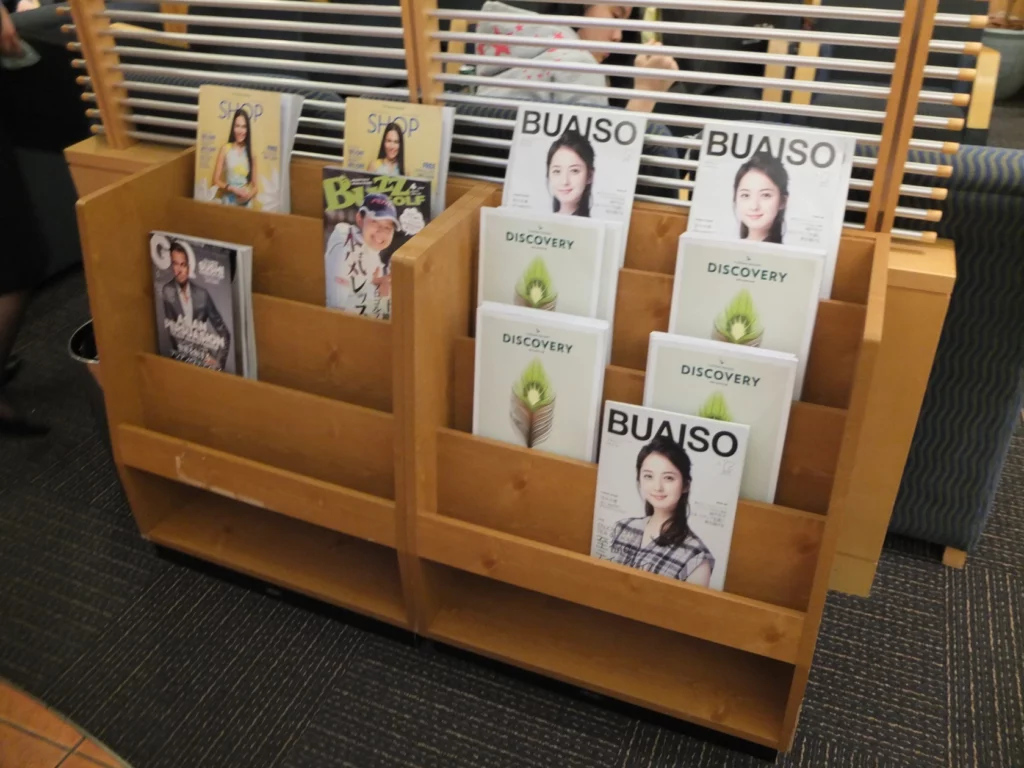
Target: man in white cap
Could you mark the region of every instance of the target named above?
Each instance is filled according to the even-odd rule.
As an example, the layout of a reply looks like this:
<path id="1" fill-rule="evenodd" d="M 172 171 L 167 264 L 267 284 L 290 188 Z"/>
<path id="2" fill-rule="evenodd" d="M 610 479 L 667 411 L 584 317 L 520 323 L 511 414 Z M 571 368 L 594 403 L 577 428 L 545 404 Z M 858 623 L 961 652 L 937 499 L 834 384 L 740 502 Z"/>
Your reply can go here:
<path id="1" fill-rule="evenodd" d="M 327 283 L 327 306 L 362 315 L 382 319 L 390 318 L 390 272 L 380 256 L 391 244 L 399 223 L 396 208 L 386 195 L 373 193 L 366 196 L 356 216 L 356 224 L 340 223 L 336 225 L 328 240 L 325 252 L 325 260 Z"/>

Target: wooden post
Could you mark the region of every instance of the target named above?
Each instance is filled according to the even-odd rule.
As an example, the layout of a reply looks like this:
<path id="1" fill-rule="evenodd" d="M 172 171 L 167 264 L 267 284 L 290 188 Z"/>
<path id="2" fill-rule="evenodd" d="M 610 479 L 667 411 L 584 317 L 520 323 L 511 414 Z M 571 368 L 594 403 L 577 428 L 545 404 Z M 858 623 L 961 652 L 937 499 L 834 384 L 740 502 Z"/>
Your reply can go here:
<path id="1" fill-rule="evenodd" d="M 468 191 L 448 207 L 443 222 L 436 221 L 431 232 L 422 234 L 401 248 L 392 259 L 394 388 L 393 410 L 398 430 L 395 443 L 396 508 L 398 512 L 398 548 L 403 587 L 410 610 L 409 622 L 416 633 L 425 633 L 438 607 L 429 572 L 418 555 L 417 534 L 419 513 L 437 513 L 437 432 L 453 424 L 453 398 L 449 386 L 450 371 L 454 363 L 454 339 L 467 333 L 471 314 L 471 283 L 463 277 L 469 273 L 479 234 L 479 208 L 485 204 L 494 205 L 499 202 L 490 186 L 470 186 Z M 449 202 L 458 194 L 450 183 Z"/>
<path id="2" fill-rule="evenodd" d="M 934 26 L 934 18 L 938 8 L 938 0 L 909 0 L 906 4 L 899 34 L 900 39 L 882 133 L 877 165 L 865 224 L 866 230 L 887 232 L 892 229 L 899 192 L 914 126 L 929 48 Z"/>
<path id="3" fill-rule="evenodd" d="M 439 31 L 439 21 L 430 15 L 431 11 L 437 10 L 437 0 L 401 0 L 403 26 L 405 31 L 406 58 L 410 91 L 415 102 L 415 93 L 419 93 L 419 101 L 426 104 L 437 104 L 437 95 L 444 87 L 434 79 L 443 71 L 440 62 L 434 61 L 433 55 L 440 52 L 440 42 L 432 36 Z"/>
<path id="4" fill-rule="evenodd" d="M 189 13 L 189 6 L 185 3 L 160 3 L 160 13 L 183 15 Z M 186 34 L 188 29 L 187 24 L 179 22 L 165 22 L 163 26 L 165 32 Z M 185 47 L 189 47 L 186 42 Z"/>
<path id="5" fill-rule="evenodd" d="M 882 336 L 885 311 L 889 249 L 889 236 L 878 235 L 870 274 L 869 291 L 862 343 L 859 353 L 827 517 L 817 560 L 812 587 L 782 728 L 780 749 L 786 751 L 791 747 L 808 680 L 826 600 L 835 556 L 845 513 L 850 505 L 856 468 L 863 454 L 873 450 L 873 444 L 864 438 L 864 424 L 869 415 L 868 407 Z"/>
<path id="6" fill-rule="evenodd" d="M 122 92 L 120 85 L 124 81 L 123 73 L 113 70 L 119 63 L 118 55 L 110 51 L 114 39 L 101 34 L 110 27 L 109 19 L 99 16 L 106 8 L 104 0 L 71 0 L 71 9 L 78 37 L 82 47 L 82 52 L 100 113 L 107 144 L 113 149 L 124 149 L 136 142 L 129 135 L 129 110 L 120 103 Z"/>
<path id="7" fill-rule="evenodd" d="M 785 78 L 787 67 L 779 64 L 769 64 L 765 66 L 764 76 L 767 78 L 773 78 L 780 79 Z M 786 54 L 789 50 L 790 41 L 782 40 L 770 40 L 768 43 L 768 53 L 773 54 Z M 773 88 L 762 89 L 762 101 L 782 102 L 783 98 L 783 93 L 781 89 Z"/>

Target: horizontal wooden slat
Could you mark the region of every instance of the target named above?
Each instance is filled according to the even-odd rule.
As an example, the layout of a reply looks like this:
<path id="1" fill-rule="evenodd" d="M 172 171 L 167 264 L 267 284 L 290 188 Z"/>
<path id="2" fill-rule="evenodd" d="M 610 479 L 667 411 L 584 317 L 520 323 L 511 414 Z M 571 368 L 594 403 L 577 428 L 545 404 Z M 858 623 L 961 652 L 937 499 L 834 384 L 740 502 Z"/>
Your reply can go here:
<path id="1" fill-rule="evenodd" d="M 386 499 L 394 499 L 394 419 L 389 414 L 273 385 L 196 367 L 153 355 L 142 355 L 138 357 L 145 427 L 168 435 Z"/>
<path id="2" fill-rule="evenodd" d="M 775 499 L 779 505 L 822 514 L 827 511 L 831 497 L 832 479 L 836 469 L 846 416 L 845 411 L 838 408 L 797 401 L 792 406 Z M 472 424 L 474 340 L 463 337 L 455 346 L 453 393 L 455 403 L 453 428 L 470 433 Z M 603 399 L 642 405 L 644 373 L 639 370 L 617 366 L 607 366 Z"/>
<path id="3" fill-rule="evenodd" d="M 259 380 L 390 413 L 392 408 L 392 327 L 389 322 L 360 316 L 310 304 L 258 294 L 253 294 L 254 328 L 257 342 Z"/>
<path id="4" fill-rule="evenodd" d="M 261 463 L 130 425 L 121 425 L 118 430 L 120 459 L 128 466 L 180 482 L 331 530 L 394 548 L 396 535 L 395 503 Z"/>
<path id="5" fill-rule="evenodd" d="M 408 627 L 396 552 L 388 548 L 311 525 L 214 494 L 197 491 L 197 500 L 155 526 L 147 536 L 151 541 L 328 603 L 359 612 L 400 627 Z"/>
<path id="6" fill-rule="evenodd" d="M 169 203 L 167 212 L 168 230 L 194 236 L 252 245 L 253 251 L 252 292 L 323 306 L 326 301 L 323 230 L 321 214 L 314 217 L 268 213 L 230 206 L 206 203 L 184 198 L 174 198 Z"/>
<path id="7" fill-rule="evenodd" d="M 438 437 L 438 510 L 445 515 L 503 533 L 581 555 L 589 555 L 596 490 L 596 466 L 468 435 L 454 430 L 440 430 Z M 778 506 L 741 501 L 738 508 L 725 586 L 726 592 L 801 611 L 807 600 L 823 526 L 822 516 Z M 772 565 L 767 566 L 762 555 L 766 548 L 775 553 Z"/>
<path id="8" fill-rule="evenodd" d="M 438 515 L 421 515 L 417 523 L 417 552 L 423 558 L 618 615 L 788 663 L 794 663 L 803 622 L 803 613 L 681 582 Z M 477 502 L 482 506 L 488 503 L 486 496 Z"/>
<path id="9" fill-rule="evenodd" d="M 437 584 L 442 605 L 426 633 L 436 639 L 588 689 L 773 748 L 780 748 L 782 718 L 794 668 L 783 663 L 694 638 L 436 564 L 427 564 L 430 581 Z"/>

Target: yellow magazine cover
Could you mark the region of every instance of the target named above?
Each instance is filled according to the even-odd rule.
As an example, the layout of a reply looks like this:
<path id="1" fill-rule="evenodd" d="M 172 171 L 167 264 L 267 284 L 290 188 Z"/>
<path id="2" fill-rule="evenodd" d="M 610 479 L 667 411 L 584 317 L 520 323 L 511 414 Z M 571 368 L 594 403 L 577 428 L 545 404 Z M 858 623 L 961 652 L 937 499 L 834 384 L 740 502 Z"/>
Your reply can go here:
<path id="1" fill-rule="evenodd" d="M 377 175 L 401 176 L 429 180 L 435 190 L 444 180 L 440 178 L 443 134 L 443 116 L 442 107 L 401 102 L 353 98 L 346 100 L 344 147 L 344 166 L 350 169 L 370 172 Z"/>
<path id="2" fill-rule="evenodd" d="M 282 155 L 281 94 L 214 85 L 202 85 L 200 89 L 197 134 L 194 199 L 268 211 L 281 211 L 281 159 Z"/>

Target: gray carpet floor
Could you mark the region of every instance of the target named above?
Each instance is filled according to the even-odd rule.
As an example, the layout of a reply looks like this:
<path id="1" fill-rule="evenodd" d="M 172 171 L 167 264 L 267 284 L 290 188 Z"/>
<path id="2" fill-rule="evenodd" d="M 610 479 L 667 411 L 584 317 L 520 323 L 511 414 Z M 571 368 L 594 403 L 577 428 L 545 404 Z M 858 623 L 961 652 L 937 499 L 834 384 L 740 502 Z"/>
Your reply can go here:
<path id="1" fill-rule="evenodd" d="M 36 442 L 0 440 L 0 673 L 69 716 L 139 768 L 367 768 L 378 766 L 553 768 L 666 768 L 670 766 L 749 768 L 766 764 L 752 756 L 430 645 L 417 647 L 354 622 L 333 618 L 162 559 L 139 538 L 65 347 L 68 336 L 89 315 L 82 276 L 74 272 L 46 286 L 34 305 L 19 346 L 27 364 L 12 393 L 55 427 L 51 436 Z M 1024 766 L 1024 435 L 1017 435 L 983 541 L 962 572 L 940 566 L 939 549 L 904 540 L 889 540 L 871 599 L 831 595 L 795 746 L 775 764 L 792 768 L 934 768 Z"/>

